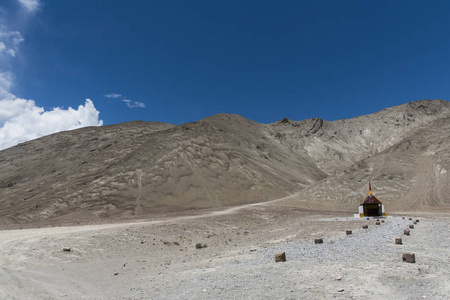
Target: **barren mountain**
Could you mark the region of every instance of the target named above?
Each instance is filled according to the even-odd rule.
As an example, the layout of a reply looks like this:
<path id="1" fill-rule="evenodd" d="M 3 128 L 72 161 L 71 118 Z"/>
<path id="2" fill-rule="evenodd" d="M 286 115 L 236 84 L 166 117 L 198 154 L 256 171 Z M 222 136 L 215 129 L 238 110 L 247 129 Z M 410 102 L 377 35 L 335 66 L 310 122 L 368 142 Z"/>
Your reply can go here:
<path id="1" fill-rule="evenodd" d="M 375 195 L 390 209 L 448 207 L 448 157 L 450 153 L 450 103 L 442 100 L 421 100 L 352 119 L 329 122 L 317 118 L 301 121 L 282 120 L 271 124 L 260 124 L 236 115 L 220 114 L 195 122 L 178 125 L 150 122 L 135 122 L 99 127 L 93 127 L 55 134 L 21 144 L 0 152 L 0 217 L 3 222 L 21 222 L 46 219 L 67 220 L 118 217 L 139 217 L 154 213 L 236 205 L 270 200 L 297 193 L 288 204 L 318 209 L 356 210 L 356 206 L 366 194 L 368 180 L 372 181 Z"/>
<path id="2" fill-rule="evenodd" d="M 303 207 L 326 207 L 330 209 L 348 209 L 355 208 L 362 199 L 362 195 L 367 192 L 367 182 L 371 180 L 374 192 L 391 211 L 440 210 L 450 208 L 450 178 L 447 172 L 450 168 L 450 116 L 443 116 L 412 131 L 404 138 L 383 150 L 361 160 L 318 183 L 301 191 L 291 203 Z"/>

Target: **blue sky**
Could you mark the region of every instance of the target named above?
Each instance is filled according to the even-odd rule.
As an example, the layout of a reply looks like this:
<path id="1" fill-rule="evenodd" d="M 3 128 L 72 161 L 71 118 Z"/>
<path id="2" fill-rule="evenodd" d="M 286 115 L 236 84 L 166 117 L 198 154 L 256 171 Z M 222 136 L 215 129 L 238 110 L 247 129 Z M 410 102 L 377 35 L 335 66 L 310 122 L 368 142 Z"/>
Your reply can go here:
<path id="1" fill-rule="evenodd" d="M 112 124 L 134 120 L 157 121 L 178 124 L 197 120 L 219 113 L 235 113 L 262 123 L 270 123 L 286 117 L 295 120 L 317 117 L 334 120 L 372 113 L 387 107 L 421 99 L 450 99 L 450 1 L 375 1 L 371 0 L 343 1 L 191 1 L 7 0 L 0 4 L 1 32 L 19 32 L 23 39 L 14 48 L 15 54 L 1 60 L 3 73 L 7 74 L 8 84 L 3 87 L 14 98 L 32 100 L 42 113 L 52 112 L 56 106 L 62 111 L 72 107 L 79 112 L 79 106 L 90 112 L 94 112 L 85 99 L 90 99 L 98 114 L 81 125 Z"/>

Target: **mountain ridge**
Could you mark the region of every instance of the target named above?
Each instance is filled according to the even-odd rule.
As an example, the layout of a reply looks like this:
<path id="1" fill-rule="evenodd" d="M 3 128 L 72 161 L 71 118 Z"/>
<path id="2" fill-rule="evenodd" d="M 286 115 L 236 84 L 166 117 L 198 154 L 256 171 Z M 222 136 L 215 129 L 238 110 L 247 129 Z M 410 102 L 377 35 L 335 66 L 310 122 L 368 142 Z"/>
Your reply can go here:
<path id="1" fill-rule="evenodd" d="M 0 202 L 3 208 L 0 212 L 0 222 L 24 222 L 64 217 L 88 219 L 105 218 L 134 218 L 157 213 L 193 209 L 214 208 L 272 200 L 290 195 L 297 195 L 284 204 L 316 209 L 356 210 L 355 206 L 365 193 L 367 181 L 372 181 L 378 197 L 391 209 L 403 209 L 406 202 L 411 209 L 433 207 L 448 207 L 450 203 L 446 198 L 448 178 L 447 171 L 450 148 L 442 138 L 450 127 L 450 102 L 443 100 L 419 100 L 356 118 L 331 121 L 315 118 L 299 121 L 284 119 L 268 124 L 261 124 L 235 114 L 219 114 L 194 122 L 176 125 L 166 123 L 138 121 L 99 127 L 91 127 L 53 134 L 0 151 Z M 412 191 L 421 196 L 412 197 Z"/>

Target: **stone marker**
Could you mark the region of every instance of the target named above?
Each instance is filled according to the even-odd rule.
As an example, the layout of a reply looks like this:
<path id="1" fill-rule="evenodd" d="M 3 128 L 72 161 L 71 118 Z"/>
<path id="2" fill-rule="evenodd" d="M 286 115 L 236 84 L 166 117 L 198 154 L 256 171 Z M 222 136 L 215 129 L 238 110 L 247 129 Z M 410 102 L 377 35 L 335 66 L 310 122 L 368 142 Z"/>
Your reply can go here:
<path id="1" fill-rule="evenodd" d="M 285 252 L 283 252 L 275 254 L 275 262 L 285 262 L 286 260 Z"/>
<path id="2" fill-rule="evenodd" d="M 69 247 L 64 247 L 63 246 L 62 251 L 69 252 L 71 251 L 71 248 Z"/>
<path id="3" fill-rule="evenodd" d="M 412 220 L 412 218 L 409 218 L 409 220 Z"/>
<path id="4" fill-rule="evenodd" d="M 408 229 L 404 229 L 404 235 L 410 235 L 410 230 Z"/>
<path id="5" fill-rule="evenodd" d="M 374 224 L 378 225 L 382 224 L 378 221 Z"/>
<path id="6" fill-rule="evenodd" d="M 366 218 L 366 220 L 369 220 L 369 218 Z"/>
<path id="7" fill-rule="evenodd" d="M 364 229 L 368 229 L 368 225 L 364 225 L 362 228 Z"/>
<path id="8" fill-rule="evenodd" d="M 413 221 L 414 226 L 416 223 L 417 225 L 417 221 Z"/>
<path id="9" fill-rule="evenodd" d="M 403 245 L 402 244 L 402 238 L 398 237 L 396 238 L 395 239 L 395 244 Z"/>
<path id="10" fill-rule="evenodd" d="M 417 224 L 420 220 L 418 219 L 416 220 Z"/>
<path id="11" fill-rule="evenodd" d="M 323 243 L 323 239 L 321 238 L 317 239 L 315 239 L 314 242 L 316 244 L 322 244 Z"/>
<path id="12" fill-rule="evenodd" d="M 382 223 L 386 222 L 384 221 L 386 220 L 381 220 Z"/>
<path id="13" fill-rule="evenodd" d="M 410 224 L 409 227 L 410 229 L 414 229 L 414 225 L 412 224 Z"/>
<path id="14" fill-rule="evenodd" d="M 402 219 L 405 219 L 405 217 L 402 217 Z"/>
<path id="15" fill-rule="evenodd" d="M 352 235 L 352 231 L 351 230 L 347 230 L 346 233 L 347 236 Z"/>
<path id="16" fill-rule="evenodd" d="M 406 252 L 402 254 L 402 260 L 405 262 L 411 263 L 415 263 L 415 255 L 414 253 Z"/>

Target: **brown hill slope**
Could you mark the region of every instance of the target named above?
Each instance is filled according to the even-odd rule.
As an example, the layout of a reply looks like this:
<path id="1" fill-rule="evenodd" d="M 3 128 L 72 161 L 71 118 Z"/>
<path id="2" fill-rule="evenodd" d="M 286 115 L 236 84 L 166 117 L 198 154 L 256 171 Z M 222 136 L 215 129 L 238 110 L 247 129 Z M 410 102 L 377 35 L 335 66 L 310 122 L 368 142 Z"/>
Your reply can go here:
<path id="1" fill-rule="evenodd" d="M 368 179 L 373 180 L 379 192 L 377 196 L 392 205 L 406 201 L 415 207 L 422 205 L 448 205 L 445 195 L 448 179 L 446 174 L 448 147 L 446 141 L 441 139 L 450 125 L 450 102 L 439 100 L 421 100 L 353 119 L 330 122 L 315 118 L 298 122 L 285 119 L 269 125 L 260 124 L 236 115 L 221 114 L 196 122 L 175 126 L 170 124 L 147 122 L 135 122 L 63 132 L 37 139 L 0 152 L 0 219 L 4 222 L 26 221 L 53 218 L 97 218 L 142 216 L 149 213 L 224 206 L 265 201 L 300 192 L 294 204 L 316 208 L 351 209 L 365 194 Z M 412 200 L 411 193 L 418 196 Z M 432 170 L 436 176 L 429 176 Z"/>
<path id="2" fill-rule="evenodd" d="M 0 152 L 0 195 L 2 203 L 1 218 L 24 221 L 36 219 L 43 219 L 69 214 L 85 217 L 135 216 L 155 212 L 181 210 L 192 208 L 218 207 L 273 199 L 287 195 L 324 178 L 326 174 L 319 170 L 313 162 L 297 157 L 269 139 L 269 131 L 266 126 L 235 115 L 217 115 L 195 123 L 190 123 L 174 127 L 166 124 L 129 123 L 97 128 L 89 128 L 47 136 Z"/>

